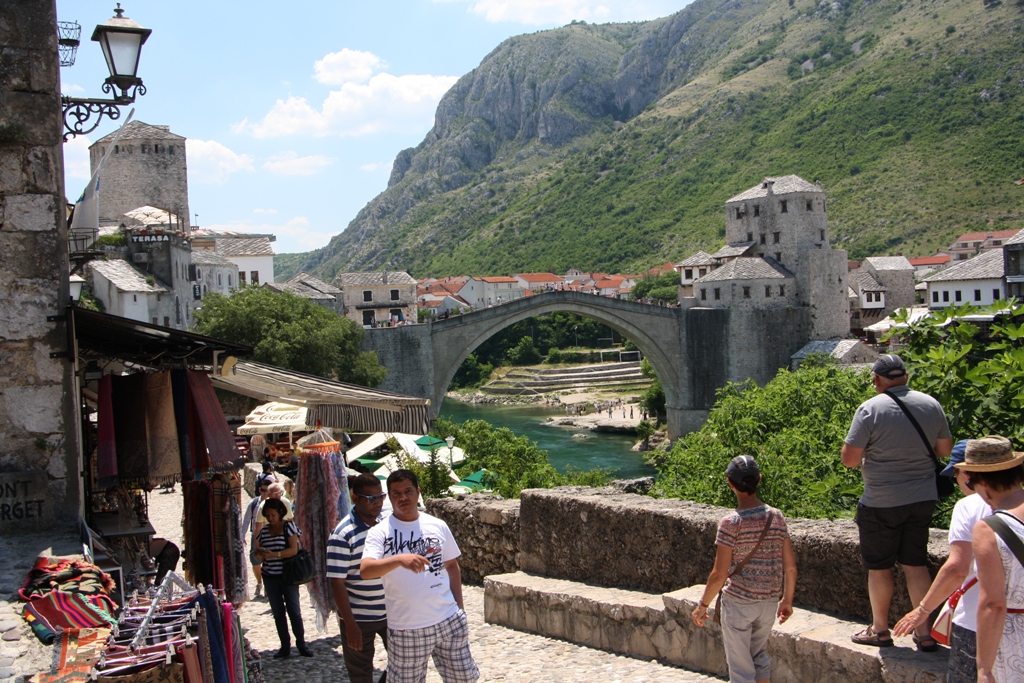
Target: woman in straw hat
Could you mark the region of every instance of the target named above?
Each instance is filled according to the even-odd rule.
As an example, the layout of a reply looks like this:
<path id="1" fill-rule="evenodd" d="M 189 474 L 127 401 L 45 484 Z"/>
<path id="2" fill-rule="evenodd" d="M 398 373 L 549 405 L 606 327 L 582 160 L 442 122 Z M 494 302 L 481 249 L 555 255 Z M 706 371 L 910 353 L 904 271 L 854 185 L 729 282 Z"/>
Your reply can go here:
<path id="1" fill-rule="evenodd" d="M 978 683 L 1024 681 L 1024 566 L 1002 537 L 997 534 L 985 519 L 976 524 L 973 534 L 973 547 L 978 569 L 979 589 L 977 648 Z M 993 516 L 1001 520 L 1020 539 L 1024 539 L 1024 493 L 1021 486 L 1024 481 L 1024 453 L 1015 453 L 1009 440 L 1000 436 L 990 436 L 968 442 L 964 462 L 955 465 L 969 474 L 967 486 L 978 493 L 997 513 Z"/>

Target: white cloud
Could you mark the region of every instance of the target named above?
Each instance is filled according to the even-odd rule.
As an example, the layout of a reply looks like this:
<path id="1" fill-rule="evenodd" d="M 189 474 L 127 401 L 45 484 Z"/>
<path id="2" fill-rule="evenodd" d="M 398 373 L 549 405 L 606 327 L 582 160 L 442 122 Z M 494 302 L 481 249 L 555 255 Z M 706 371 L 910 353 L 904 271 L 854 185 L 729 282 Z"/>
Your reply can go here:
<path id="1" fill-rule="evenodd" d="M 62 84 L 61 88 L 63 93 L 73 92 L 77 93 L 80 92 L 84 92 L 84 88 L 76 84 Z"/>
<path id="2" fill-rule="evenodd" d="M 689 3 L 667 0 L 433 0 L 437 2 L 460 2 L 469 5 L 468 12 L 484 17 L 488 22 L 511 22 L 530 25 L 560 25 L 575 20 L 594 22 L 627 21 L 647 20 L 669 15 Z"/>
<path id="3" fill-rule="evenodd" d="M 288 253 L 312 250 L 324 246 L 329 242 L 333 235 L 328 232 L 319 232 L 310 228 L 310 220 L 303 216 L 297 216 L 282 224 L 259 224 L 241 221 L 210 225 L 203 225 L 204 229 L 216 231 L 232 231 L 252 233 L 273 234 L 277 236 L 277 240 L 274 244 L 274 252 L 279 253 Z"/>
<path id="4" fill-rule="evenodd" d="M 365 82 L 344 82 L 339 89 L 331 91 L 319 108 L 300 96 L 277 101 L 260 122 L 250 122 L 246 119 L 232 126 L 235 133 L 246 133 L 258 138 L 267 138 L 299 134 L 318 136 L 334 135 L 354 136 L 380 132 L 421 133 L 430 127 L 437 104 L 445 92 L 458 80 L 456 76 L 410 75 L 397 76 L 387 73 L 378 73 Z"/>
<path id="5" fill-rule="evenodd" d="M 289 176 L 298 175 L 307 176 L 312 175 L 333 163 L 329 158 L 321 155 L 313 155 L 300 157 L 294 152 L 287 152 L 272 157 L 263 164 L 263 168 L 270 170 L 273 174 Z"/>
<path id="6" fill-rule="evenodd" d="M 89 146 L 93 143 L 84 135 L 75 137 L 64 144 L 64 156 L 66 191 L 69 199 L 76 202 L 80 193 L 84 188 L 91 176 Z M 71 179 L 85 181 L 80 183 L 71 183 Z"/>
<path id="7" fill-rule="evenodd" d="M 275 209 L 269 209 L 257 208 L 253 210 L 253 213 L 260 214 L 275 214 L 279 212 Z"/>
<path id="8" fill-rule="evenodd" d="M 253 158 L 247 154 L 238 154 L 216 141 L 206 141 L 198 139 L 188 139 L 186 143 L 187 149 L 189 172 L 189 181 L 204 184 L 223 184 L 231 174 L 241 171 L 253 171 Z"/>
<path id="9" fill-rule="evenodd" d="M 390 172 L 393 162 L 374 162 L 370 163 L 367 163 L 360 166 L 360 170 L 368 172 L 385 171 Z"/>
<path id="10" fill-rule="evenodd" d="M 370 52 L 354 50 L 344 48 L 340 51 L 327 54 L 324 58 L 315 62 L 314 67 L 316 80 L 323 84 L 338 85 L 348 82 L 363 82 L 369 79 L 376 70 L 386 67 L 385 63 L 377 56 Z"/>

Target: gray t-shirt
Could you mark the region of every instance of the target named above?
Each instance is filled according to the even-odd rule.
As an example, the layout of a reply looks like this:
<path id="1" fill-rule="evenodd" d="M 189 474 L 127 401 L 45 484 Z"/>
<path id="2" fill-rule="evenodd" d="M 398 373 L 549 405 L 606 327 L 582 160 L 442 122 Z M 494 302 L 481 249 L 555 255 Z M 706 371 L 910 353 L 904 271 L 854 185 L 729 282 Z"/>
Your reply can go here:
<path id="1" fill-rule="evenodd" d="M 883 393 L 866 401 L 858 407 L 845 441 L 850 446 L 865 449 L 862 471 L 865 489 L 859 503 L 866 506 L 880 508 L 893 507 L 937 499 L 934 463 L 914 426 L 893 399 Z M 917 420 L 933 447 L 937 439 L 951 437 L 947 419 L 941 406 L 934 398 L 903 385 L 888 390 L 900 398 Z"/>

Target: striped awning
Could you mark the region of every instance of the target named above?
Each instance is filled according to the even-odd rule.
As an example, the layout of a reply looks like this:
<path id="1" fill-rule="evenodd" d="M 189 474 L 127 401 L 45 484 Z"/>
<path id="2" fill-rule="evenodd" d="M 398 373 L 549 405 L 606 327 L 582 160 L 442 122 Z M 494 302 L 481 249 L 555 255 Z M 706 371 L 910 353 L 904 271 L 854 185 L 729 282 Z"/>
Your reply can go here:
<path id="1" fill-rule="evenodd" d="M 353 431 L 392 431 L 426 433 L 428 426 L 429 400 L 335 381 L 256 362 L 229 358 L 211 379 L 216 387 L 266 401 L 276 401 L 308 409 L 307 424 Z"/>

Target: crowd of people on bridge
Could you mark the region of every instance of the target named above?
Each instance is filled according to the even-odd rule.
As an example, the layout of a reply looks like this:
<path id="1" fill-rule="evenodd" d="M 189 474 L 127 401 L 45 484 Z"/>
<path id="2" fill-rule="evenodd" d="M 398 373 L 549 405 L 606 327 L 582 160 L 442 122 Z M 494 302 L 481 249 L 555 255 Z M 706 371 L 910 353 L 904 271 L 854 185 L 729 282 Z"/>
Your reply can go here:
<path id="1" fill-rule="evenodd" d="M 940 642 L 950 646 L 947 683 L 1024 681 L 1024 453 L 1014 452 L 1010 440 L 999 435 L 960 441 L 954 446 L 944 410 L 932 396 L 909 389 L 907 369 L 899 356 L 887 354 L 874 363 L 872 377 L 877 395 L 858 406 L 840 455 L 844 466 L 861 469 L 865 487 L 856 514 L 863 565 L 867 571 L 872 623 L 851 637 L 855 644 L 881 648 L 894 646 L 894 636 L 909 635 L 920 652 L 938 652 Z M 792 616 L 797 567 L 783 513 L 763 503 L 756 492 L 763 477 L 757 461 L 747 454 L 731 460 L 725 475 L 738 507 L 719 522 L 714 566 L 692 620 L 700 628 L 706 624 L 711 603 L 719 596 L 714 618 L 721 623 L 730 681 L 746 683 L 770 681 L 768 641 L 775 619 L 782 623 Z M 965 496 L 954 507 L 949 532 L 950 556 L 932 581 L 928 568 L 928 542 L 932 516 L 941 490 L 951 490 L 955 483 Z M 894 593 L 893 567 L 900 565 L 914 609 L 889 629 L 889 612 Z M 942 606 L 946 612 L 933 623 L 931 616 Z"/>

